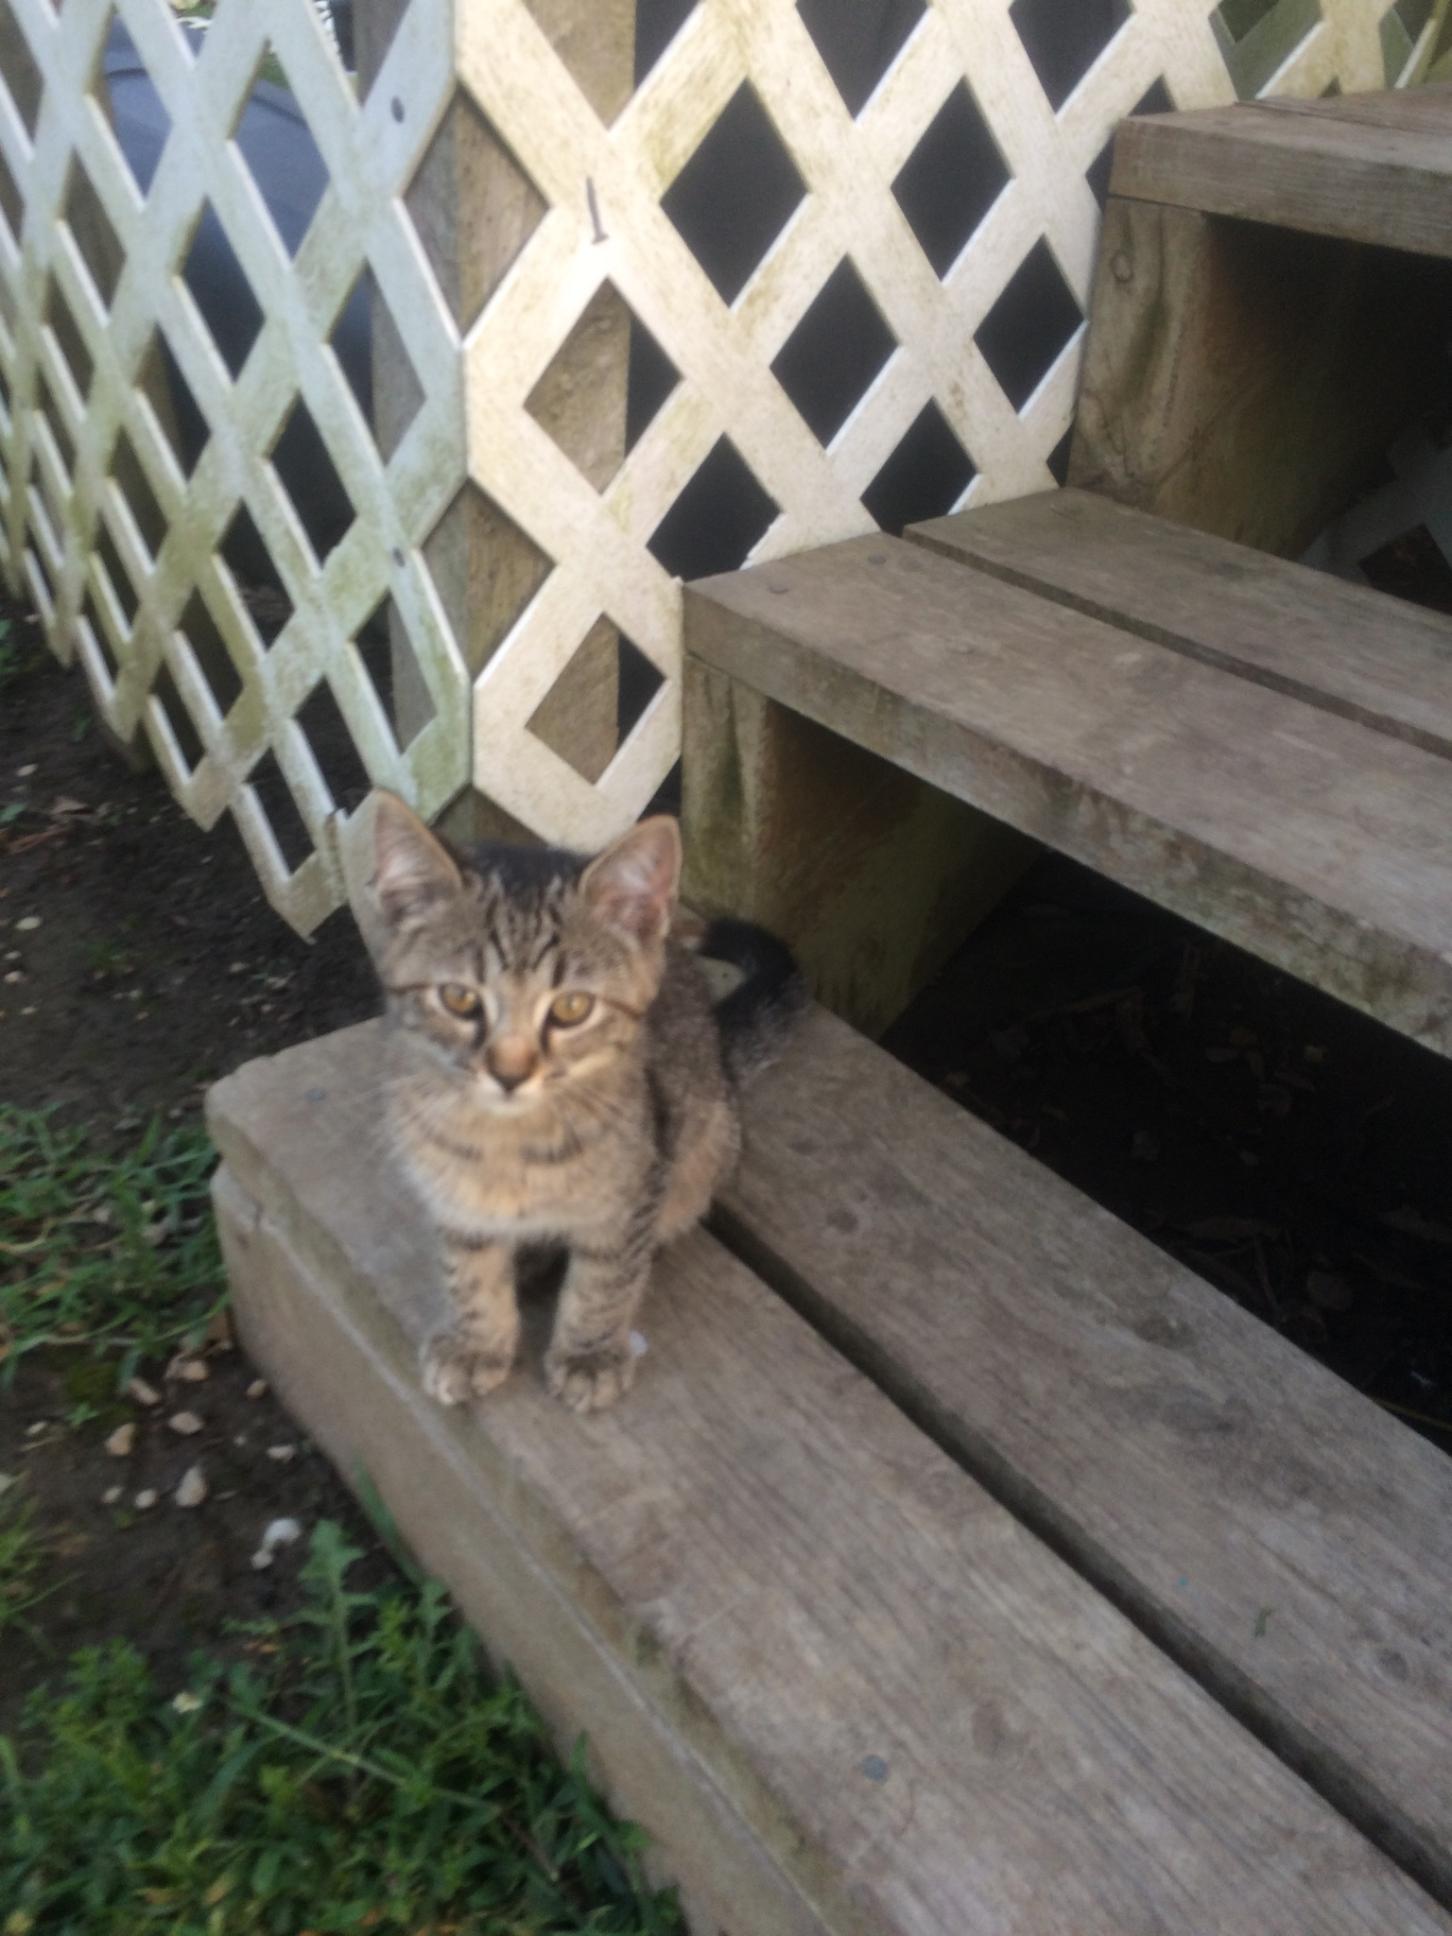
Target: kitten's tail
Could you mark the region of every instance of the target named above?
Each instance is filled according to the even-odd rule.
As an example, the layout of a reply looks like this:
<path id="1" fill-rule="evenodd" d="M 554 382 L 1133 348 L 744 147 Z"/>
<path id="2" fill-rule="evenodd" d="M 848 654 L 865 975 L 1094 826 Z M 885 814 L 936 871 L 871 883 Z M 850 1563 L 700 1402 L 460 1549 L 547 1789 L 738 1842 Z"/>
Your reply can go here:
<path id="1" fill-rule="evenodd" d="M 751 922 L 723 917 L 710 921 L 698 946 L 699 953 L 741 969 L 742 981 L 715 1005 L 727 1073 L 735 1083 L 745 1083 L 776 1060 L 810 1003 L 805 980 L 788 946 L 767 931 Z"/>

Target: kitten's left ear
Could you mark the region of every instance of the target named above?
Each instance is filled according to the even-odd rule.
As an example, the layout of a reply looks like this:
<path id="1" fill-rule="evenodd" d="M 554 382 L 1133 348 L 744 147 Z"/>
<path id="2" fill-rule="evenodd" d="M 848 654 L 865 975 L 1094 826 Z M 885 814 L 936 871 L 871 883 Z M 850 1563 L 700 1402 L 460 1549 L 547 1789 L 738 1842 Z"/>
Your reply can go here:
<path id="1" fill-rule="evenodd" d="M 645 943 L 661 940 L 667 932 L 678 893 L 682 863 L 682 852 L 678 823 L 670 816 L 661 815 L 642 821 L 619 838 L 587 867 L 580 883 L 586 903 L 601 920 Z"/>
<path id="2" fill-rule="evenodd" d="M 461 892 L 462 878 L 458 866 L 446 848 L 411 809 L 393 793 L 379 791 L 373 825 L 374 867 L 370 884 L 388 926 L 400 926 L 407 918 L 422 915 Z"/>

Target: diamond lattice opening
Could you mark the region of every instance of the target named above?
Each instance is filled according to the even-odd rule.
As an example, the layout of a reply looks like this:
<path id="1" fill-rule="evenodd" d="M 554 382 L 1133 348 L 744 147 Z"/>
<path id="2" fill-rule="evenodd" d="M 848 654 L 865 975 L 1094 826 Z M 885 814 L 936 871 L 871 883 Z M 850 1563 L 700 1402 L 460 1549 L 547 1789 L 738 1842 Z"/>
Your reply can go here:
<path id="1" fill-rule="evenodd" d="M 1384 77 L 1388 86 L 1396 85 L 1401 79 L 1416 49 L 1417 42 L 1432 17 L 1435 0 L 1397 0 L 1382 17 L 1379 25 Z"/>
<path id="2" fill-rule="evenodd" d="M 18 246 L 24 211 L 24 201 L 15 178 L 2 152 L 0 152 L 0 209 L 13 242 Z"/>
<path id="3" fill-rule="evenodd" d="M 1319 26 L 1321 18 L 1319 0 L 1223 0 L 1210 16 L 1211 27 L 1239 98 L 1254 97 L 1312 31 Z"/>
<path id="4" fill-rule="evenodd" d="M 424 544 L 424 557 L 471 677 L 477 675 L 535 597 L 553 567 L 549 556 L 471 480 L 464 485 Z"/>
<path id="5" fill-rule="evenodd" d="M 105 695 L 108 699 L 114 692 L 120 668 L 92 593 L 88 587 L 82 600 L 79 624 L 83 639 L 88 636 L 100 661 L 104 676 Z"/>
<path id="6" fill-rule="evenodd" d="M 378 700 L 397 749 L 404 752 L 435 715 L 411 636 L 391 597 L 384 598 L 361 627 L 351 646 L 360 669 Z"/>
<path id="7" fill-rule="evenodd" d="M 314 689 L 296 716 L 336 808 L 350 814 L 369 793 L 371 786 L 369 774 L 358 752 L 331 685 L 325 678 Z"/>
<path id="8" fill-rule="evenodd" d="M 883 530 L 897 536 L 906 525 L 952 512 L 976 474 L 975 466 L 935 402 L 928 403 L 863 494 L 863 503 Z"/>
<path id="9" fill-rule="evenodd" d="M 79 162 L 71 162 L 61 215 L 80 254 L 103 307 L 110 310 L 123 263 L 122 245 L 89 176 Z"/>
<path id="10" fill-rule="evenodd" d="M 296 256 L 328 184 L 327 170 L 282 67 L 270 43 L 266 43 L 251 90 L 244 101 L 232 140 L 255 184 L 285 250 Z"/>
<path id="11" fill-rule="evenodd" d="M 274 755 L 269 751 L 255 765 L 248 776 L 247 784 L 272 832 L 289 874 L 295 873 L 306 861 L 313 851 L 311 838 L 295 797 Z"/>
<path id="12" fill-rule="evenodd" d="M 1114 137 L 1112 133 L 1086 171 L 1086 180 L 1101 208 L 1106 204 L 1112 166 Z M 1158 78 L 1130 110 L 1131 116 L 1170 112 L 1174 105 L 1163 78 Z"/>
<path id="13" fill-rule="evenodd" d="M 720 438 L 650 537 L 648 548 L 669 575 L 688 581 L 739 567 L 776 518 L 779 506 L 761 485 L 728 438 Z"/>
<path id="14" fill-rule="evenodd" d="M 219 716 L 224 719 L 245 688 L 222 634 L 201 592 L 194 590 L 176 626 L 190 648 L 194 662 L 211 695 Z"/>
<path id="15" fill-rule="evenodd" d="M 734 302 L 771 248 L 805 195 L 804 183 L 753 88 L 744 81 L 663 197 L 660 205 L 726 303 Z"/>
<path id="16" fill-rule="evenodd" d="M 356 78 L 361 95 L 366 100 L 392 45 L 399 26 L 408 11 L 407 0 L 402 4 L 379 6 L 370 4 L 359 10 L 354 3 L 347 6 L 349 55 L 356 62 Z"/>
<path id="17" fill-rule="evenodd" d="M 893 182 L 893 193 L 926 256 L 940 278 L 952 266 L 1010 178 L 1002 156 L 966 82 L 957 83 Z"/>
<path id="18" fill-rule="evenodd" d="M 548 202 L 469 96 L 461 91 L 455 95 L 405 195 L 405 204 L 439 287 L 461 333 L 468 332 L 547 212 Z M 488 225 L 461 238 L 447 213 L 458 205 L 460 179 L 471 184 L 471 192 L 487 195 Z"/>
<path id="19" fill-rule="evenodd" d="M 37 377 L 36 404 L 40 416 L 45 422 L 55 443 L 68 486 L 72 486 L 74 481 L 76 456 L 75 447 L 64 419 L 45 378 L 41 375 Z"/>
<path id="20" fill-rule="evenodd" d="M 205 755 L 205 747 L 195 722 L 183 700 L 170 666 L 163 660 L 156 673 L 149 700 L 163 715 L 178 757 L 188 776 L 193 773 Z"/>
<path id="21" fill-rule="evenodd" d="M 211 431 L 161 330 L 157 328 L 149 343 L 138 372 L 136 388 L 146 399 L 183 477 L 191 476 Z"/>
<path id="22" fill-rule="evenodd" d="M 1129 0 L 1074 0 L 1074 5 L 1065 7 L 1060 0 L 1012 0 L 1010 16 L 1051 106 L 1058 111 L 1130 17 Z"/>
<path id="23" fill-rule="evenodd" d="M 636 0 L 635 78 L 637 87 L 655 65 L 696 7 L 698 0 Z"/>
<path id="24" fill-rule="evenodd" d="M 386 462 L 391 458 L 425 401 L 425 393 L 391 311 L 371 270 L 366 267 L 355 282 L 329 338 L 329 345 Z M 375 384 L 374 373 L 382 379 Z"/>
<path id="25" fill-rule="evenodd" d="M 1023 407 L 1083 321 L 1080 310 L 1045 240 L 1039 239 L 985 317 L 974 339 L 1005 395 L 1016 410 Z"/>
<path id="26" fill-rule="evenodd" d="M 129 436 L 123 429 L 118 436 L 109 465 L 110 475 L 125 501 L 138 535 L 150 559 L 155 562 L 167 534 L 168 524 Z"/>
<path id="27" fill-rule="evenodd" d="M 204 203 L 180 272 L 200 317 L 233 380 L 237 379 L 263 326 L 263 311 L 218 218 L 209 201 Z"/>
<path id="28" fill-rule="evenodd" d="M 354 523 L 356 514 L 326 444 L 301 397 L 293 405 L 271 454 L 271 464 L 294 508 L 319 564 L 323 564 Z"/>
<path id="29" fill-rule="evenodd" d="M 128 638 L 139 608 L 139 596 L 130 575 L 123 562 L 107 525 L 103 519 L 97 523 L 92 543 L 93 565 L 100 568 L 109 584 L 123 617 Z"/>
<path id="30" fill-rule="evenodd" d="M 239 599 L 265 645 L 270 645 L 291 619 L 294 609 L 271 555 L 246 505 L 239 504 L 216 548 L 231 577 Z"/>
<path id="31" fill-rule="evenodd" d="M 610 124 L 629 101 L 634 90 L 635 38 L 632 28 L 634 8 L 632 4 L 596 5 L 562 10 L 556 0 L 524 0 L 589 104 L 604 123 Z"/>
<path id="32" fill-rule="evenodd" d="M 1069 463 L 1072 445 L 1073 429 L 1072 425 L 1066 430 L 1045 461 L 1046 466 L 1057 483 L 1062 487 L 1067 483 Z"/>
<path id="33" fill-rule="evenodd" d="M 893 64 L 926 12 L 925 0 L 887 0 L 882 4 L 866 8 L 859 0 L 798 0 L 798 11 L 850 113 L 855 117 Z"/>
<path id="34" fill-rule="evenodd" d="M 772 371 L 821 444 L 828 445 L 867 392 L 898 345 L 850 258 L 845 258 L 826 282 L 773 362 Z"/>
<path id="35" fill-rule="evenodd" d="M 87 396 L 94 371 L 94 363 L 69 306 L 56 283 L 53 279 L 47 286 L 43 316 L 44 325 L 52 335 L 78 394 L 83 399 Z"/>
<path id="36" fill-rule="evenodd" d="M 679 377 L 653 337 L 635 318 L 612 284 L 606 282 L 598 289 L 528 397 L 525 408 L 597 491 L 603 491 Z"/>
<path id="37" fill-rule="evenodd" d="M 143 197 L 149 193 L 172 123 L 168 112 L 127 31 L 113 10 L 103 45 L 103 88 L 109 121 L 121 153 Z"/>
<path id="38" fill-rule="evenodd" d="M 31 138 L 35 136 L 43 87 L 42 77 L 8 0 L 0 0 L 0 45 L 5 49 L 4 85 L 8 90 L 24 125 Z"/>
<path id="39" fill-rule="evenodd" d="M 600 779 L 665 682 L 662 675 L 644 653 L 602 616 L 598 619 L 527 722 L 527 729 L 591 784 Z"/>

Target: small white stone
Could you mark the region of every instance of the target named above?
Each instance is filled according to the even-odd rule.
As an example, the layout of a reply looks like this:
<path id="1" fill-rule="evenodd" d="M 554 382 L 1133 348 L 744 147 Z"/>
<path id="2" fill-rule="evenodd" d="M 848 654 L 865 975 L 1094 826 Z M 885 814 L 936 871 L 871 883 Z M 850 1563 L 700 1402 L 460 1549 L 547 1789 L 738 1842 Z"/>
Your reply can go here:
<path id="1" fill-rule="evenodd" d="M 300 1521 L 291 1517 L 280 1517 L 271 1521 L 265 1529 L 261 1543 L 261 1550 L 271 1552 L 281 1547 L 293 1544 L 301 1537 L 303 1529 Z"/>
<path id="2" fill-rule="evenodd" d="M 149 1407 L 158 1406 L 161 1402 L 161 1394 L 143 1378 L 135 1376 L 129 1380 L 126 1388 L 128 1393 L 136 1402 Z"/>
<path id="3" fill-rule="evenodd" d="M 638 1357 L 645 1355 L 649 1348 L 648 1341 L 640 1331 L 632 1330 L 629 1335 L 629 1344 L 633 1356 Z"/>
<path id="4" fill-rule="evenodd" d="M 34 775 L 38 770 L 38 763 L 30 762 L 17 767 L 16 772 L 18 778 L 28 778 Z"/>
<path id="5" fill-rule="evenodd" d="M 160 1494 L 154 1489 L 148 1488 L 138 1492 L 135 1496 L 134 1505 L 139 1511 L 146 1511 L 152 1509 L 157 1503 Z"/>
<path id="6" fill-rule="evenodd" d="M 12 1487 L 19 1483 L 18 1476 L 0 1472 L 0 1497 L 4 1496 Z"/>
<path id="7" fill-rule="evenodd" d="M 176 1712 L 183 1715 L 199 1711 L 204 1706 L 201 1698 L 187 1689 L 177 1693 L 173 1698 L 171 1705 Z"/>
<path id="8" fill-rule="evenodd" d="M 113 1485 L 101 1495 L 101 1503 L 109 1507 L 117 1504 L 123 1496 L 124 1488 L 119 1485 Z"/>
<path id="9" fill-rule="evenodd" d="M 24 972 L 17 970 L 10 970 L 4 976 L 4 982 L 8 985 L 17 985 L 25 980 Z"/>
<path id="10" fill-rule="evenodd" d="M 269 1446 L 266 1451 L 266 1456 L 271 1460 L 280 1464 L 290 1463 L 297 1455 L 297 1447 L 293 1444 L 282 1443 Z"/>
<path id="11" fill-rule="evenodd" d="M 210 1377 L 210 1370 L 205 1361 L 198 1357 L 178 1356 L 169 1368 L 168 1375 L 186 1382 L 199 1383 L 207 1381 Z"/>
<path id="12" fill-rule="evenodd" d="M 250 1562 L 252 1569 L 259 1571 L 266 1570 L 274 1564 L 274 1554 L 265 1548 L 260 1548 L 251 1555 Z"/>
<path id="13" fill-rule="evenodd" d="M 188 1410 L 183 1410 L 171 1415 L 167 1421 L 169 1428 L 181 1436 L 194 1436 L 204 1429 L 204 1421 L 194 1413 Z"/>
<path id="14" fill-rule="evenodd" d="M 133 1450 L 136 1437 L 136 1424 L 129 1421 L 117 1427 L 105 1440 L 104 1448 L 108 1455 L 119 1458 L 128 1456 Z"/>
<path id="15" fill-rule="evenodd" d="M 34 915 L 28 915 L 17 920 L 14 925 L 17 933 L 33 932 L 41 927 L 42 923 L 41 917 Z"/>
<path id="16" fill-rule="evenodd" d="M 174 1494 L 174 1503 L 180 1508 L 193 1508 L 199 1506 L 208 1496 L 208 1485 L 200 1465 L 194 1465 L 187 1469 Z"/>
<path id="17" fill-rule="evenodd" d="M 269 1387 L 266 1379 L 258 1378 L 250 1382 L 246 1388 L 245 1395 L 248 1400 L 259 1400 L 267 1394 Z"/>
<path id="18" fill-rule="evenodd" d="M 27 1428 L 26 1437 L 30 1439 L 37 1438 L 47 1431 L 50 1421 L 40 1420 L 34 1422 Z"/>

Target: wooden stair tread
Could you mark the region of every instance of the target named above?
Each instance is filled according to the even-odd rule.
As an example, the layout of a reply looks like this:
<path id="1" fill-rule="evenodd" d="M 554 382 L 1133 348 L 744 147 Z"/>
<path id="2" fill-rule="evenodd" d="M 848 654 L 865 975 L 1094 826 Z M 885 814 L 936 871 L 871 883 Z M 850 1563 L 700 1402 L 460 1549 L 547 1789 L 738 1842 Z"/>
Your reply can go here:
<path id="1" fill-rule="evenodd" d="M 1452 1897 L 1452 1461 L 1240 1308 L 837 1020 L 818 1010 L 801 1048 L 765 1078 L 752 1107 L 743 1165 L 726 1198 L 727 1231 L 768 1279 L 790 1285 L 794 1302 L 996 1492 L 1129 1607 L 1138 1621 L 1331 1792 L 1349 1796 Z"/>
<path id="2" fill-rule="evenodd" d="M 1452 618 L 1121 504 L 1096 493 L 1066 488 L 933 520 L 910 529 L 909 539 L 1085 613 L 1433 751 L 1452 758 Z"/>
<path id="3" fill-rule="evenodd" d="M 1452 1051 L 1452 761 L 1369 726 L 1093 617 L 902 541 L 866 537 L 691 585 L 686 590 L 686 650 L 698 660 L 1441 1050 Z"/>
<path id="4" fill-rule="evenodd" d="M 244 1339 L 345 1473 L 364 1467 L 420 1557 L 466 1598 L 562 1727 L 589 1730 L 624 1803 L 679 1833 L 664 1853 L 692 1871 L 717 1928 L 952 1936 L 983 1927 L 1026 1936 L 1114 1936 L 1186 1925 L 1236 1936 L 1278 1931 L 1448 1936 L 1449 1918 L 1016 1521 L 719 1244 L 700 1233 L 665 1262 L 644 1321 L 652 1344 L 635 1394 L 617 1413 L 578 1422 L 552 1406 L 528 1370 L 470 1414 L 444 1413 L 422 1397 L 413 1367 L 419 1333 L 433 1321 L 423 1230 L 376 1137 L 377 1038 L 365 1027 L 250 1065 L 212 1091 L 208 1116 L 225 1160 L 216 1194 Z"/>
<path id="5" fill-rule="evenodd" d="M 1133 118 L 1123 124 L 1116 138 L 1111 181 L 1112 194 L 1442 258 L 1452 257 L 1452 88 L 1434 87 L 1295 104 L 1261 103 Z"/>

